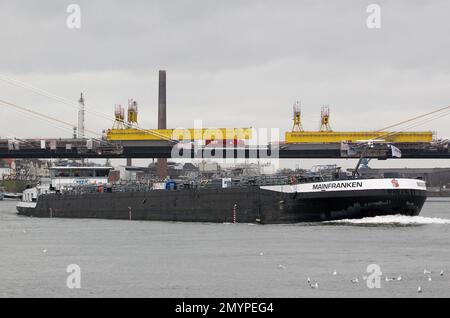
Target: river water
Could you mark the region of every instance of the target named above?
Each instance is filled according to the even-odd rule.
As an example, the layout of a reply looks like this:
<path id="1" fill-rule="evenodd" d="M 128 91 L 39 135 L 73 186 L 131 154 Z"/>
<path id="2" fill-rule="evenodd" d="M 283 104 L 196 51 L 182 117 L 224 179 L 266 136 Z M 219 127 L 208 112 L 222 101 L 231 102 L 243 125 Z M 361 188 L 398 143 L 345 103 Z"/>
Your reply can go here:
<path id="1" fill-rule="evenodd" d="M 260 297 L 450 297 L 450 199 L 428 199 L 419 217 L 392 216 L 324 223 L 285 225 L 218 224 L 80 219 L 42 219 L 16 216 L 15 201 L 0 201 L 0 297 Z M 369 288 L 363 277 L 371 274 L 366 272 L 368 264 L 377 264 L 382 272 L 380 288 Z M 66 270 L 70 264 L 79 265 L 81 288 L 68 288 L 66 282 L 69 274 Z M 319 288 L 313 289 L 307 283 L 308 276 L 313 283 L 318 282 Z M 386 282 L 385 277 L 399 277 L 403 279 Z M 430 270 L 432 274 L 424 274 L 424 269 Z M 423 293 L 416 292 L 420 285 Z M 359 283 L 351 282 L 358 277 Z"/>

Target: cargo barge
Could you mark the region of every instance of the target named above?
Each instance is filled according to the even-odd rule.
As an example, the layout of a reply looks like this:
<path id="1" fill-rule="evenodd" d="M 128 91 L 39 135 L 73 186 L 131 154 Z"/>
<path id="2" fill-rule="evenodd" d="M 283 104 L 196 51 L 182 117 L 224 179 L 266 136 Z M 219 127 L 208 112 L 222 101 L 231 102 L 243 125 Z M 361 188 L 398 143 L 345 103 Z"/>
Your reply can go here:
<path id="1" fill-rule="evenodd" d="M 171 221 L 196 222 L 235 222 L 268 224 L 277 223 L 290 223 L 324 221 L 383 215 L 393 215 L 397 214 L 414 216 L 419 214 L 426 199 L 426 183 L 419 179 L 392 178 L 364 179 L 358 178 L 326 181 L 308 180 L 293 180 L 289 183 L 281 184 L 256 184 L 234 185 L 225 177 L 219 187 L 204 187 L 189 183 L 177 186 L 175 182 L 166 182 L 163 189 L 152 188 L 144 191 L 137 190 L 133 191 L 117 192 L 107 186 L 107 168 L 95 169 L 89 167 L 74 177 L 74 169 L 58 168 L 53 171 L 53 177 L 49 185 L 25 190 L 22 201 L 17 204 L 18 215 L 38 217 L 87 218 Z M 63 190 L 69 184 L 81 184 L 98 187 L 99 191 L 92 193 L 81 193 Z M 69 176 L 66 170 L 71 170 L 73 174 Z"/>

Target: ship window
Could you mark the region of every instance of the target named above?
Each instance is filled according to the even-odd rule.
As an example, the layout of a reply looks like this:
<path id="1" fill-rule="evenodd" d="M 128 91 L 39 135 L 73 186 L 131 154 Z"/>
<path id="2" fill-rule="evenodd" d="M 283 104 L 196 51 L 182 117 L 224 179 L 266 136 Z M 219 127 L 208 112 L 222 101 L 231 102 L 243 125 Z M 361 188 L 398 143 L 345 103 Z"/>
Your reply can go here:
<path id="1" fill-rule="evenodd" d="M 69 171 L 63 171 L 59 170 L 61 171 L 57 171 L 56 176 L 59 177 L 69 177 L 70 175 Z"/>
<path id="2" fill-rule="evenodd" d="M 97 170 L 95 171 L 96 175 L 96 176 L 101 177 L 107 177 L 109 173 L 109 170 L 105 170 L 107 169 L 103 170 Z"/>
<path id="3" fill-rule="evenodd" d="M 93 177 L 94 175 L 93 170 L 74 170 L 73 173 L 73 177 Z"/>

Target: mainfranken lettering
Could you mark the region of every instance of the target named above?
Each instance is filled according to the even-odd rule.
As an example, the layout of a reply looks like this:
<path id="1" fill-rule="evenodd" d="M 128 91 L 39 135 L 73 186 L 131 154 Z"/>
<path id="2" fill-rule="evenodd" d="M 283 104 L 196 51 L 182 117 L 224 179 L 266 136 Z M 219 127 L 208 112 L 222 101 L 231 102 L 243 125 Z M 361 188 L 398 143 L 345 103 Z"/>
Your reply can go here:
<path id="1" fill-rule="evenodd" d="M 323 184 L 313 184 L 313 190 L 326 190 L 330 189 L 349 188 L 358 188 L 362 187 L 362 182 L 360 181 L 350 181 L 346 182 L 333 183 Z"/>

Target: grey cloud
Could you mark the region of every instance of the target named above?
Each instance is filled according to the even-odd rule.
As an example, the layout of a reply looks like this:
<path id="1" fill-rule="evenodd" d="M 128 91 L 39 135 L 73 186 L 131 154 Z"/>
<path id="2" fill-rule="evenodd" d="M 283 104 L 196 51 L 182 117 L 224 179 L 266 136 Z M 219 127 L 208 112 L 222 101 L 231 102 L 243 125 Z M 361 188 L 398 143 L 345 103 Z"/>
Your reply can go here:
<path id="1" fill-rule="evenodd" d="M 279 60 L 297 59 L 313 63 L 330 62 L 340 65 L 345 64 L 348 69 L 370 70 L 382 67 L 448 72 L 450 48 L 449 41 L 445 35 L 450 26 L 446 16 L 450 8 L 450 2 L 436 1 L 431 5 L 408 1 L 380 2 L 382 9 L 382 28 L 378 30 L 368 30 L 365 25 L 367 1 L 204 1 L 74 1 L 82 7 L 82 28 L 78 30 L 68 30 L 65 25 L 67 2 L 56 1 L 22 2 L 1 5 L 0 16 L 3 30 L 0 39 L 4 45 L 2 55 L 2 70 L 16 72 L 69 72 L 119 69 L 145 71 L 163 66 L 182 71 L 196 70 L 206 72 L 220 71 L 224 69 L 249 67 Z"/>

